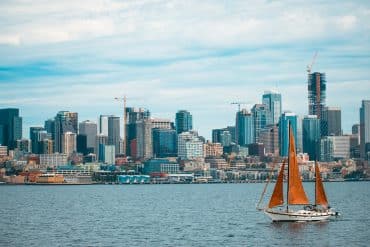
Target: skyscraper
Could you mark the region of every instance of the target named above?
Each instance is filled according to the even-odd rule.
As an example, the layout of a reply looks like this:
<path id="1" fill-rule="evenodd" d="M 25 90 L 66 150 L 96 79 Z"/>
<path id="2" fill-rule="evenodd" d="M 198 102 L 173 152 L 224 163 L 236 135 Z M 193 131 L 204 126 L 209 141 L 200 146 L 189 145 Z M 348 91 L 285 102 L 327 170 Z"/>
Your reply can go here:
<path id="1" fill-rule="evenodd" d="M 325 73 L 313 72 L 315 73 L 310 73 L 308 76 L 308 97 L 309 115 L 316 115 L 320 120 L 322 116 L 322 112 L 325 105 L 326 97 L 326 78 Z"/>
<path id="2" fill-rule="evenodd" d="M 168 157 L 173 157 L 177 156 L 177 134 L 175 130 L 171 129 L 152 128 L 153 148 L 153 152 L 154 156 L 159 158 Z"/>
<path id="3" fill-rule="evenodd" d="M 87 136 L 83 134 L 78 134 L 76 140 L 77 144 L 76 145 L 78 154 L 79 153 L 83 153 L 81 154 L 86 155 L 88 154 L 87 143 Z"/>
<path id="4" fill-rule="evenodd" d="M 94 153 L 95 151 L 95 144 L 97 132 L 97 124 L 89 120 L 88 120 L 81 122 L 79 125 L 79 134 L 84 135 L 86 136 L 87 148 L 89 153 Z"/>
<path id="5" fill-rule="evenodd" d="M 241 146 L 246 146 L 249 144 L 254 143 L 254 126 L 253 117 L 251 113 L 250 113 L 245 109 L 240 110 L 242 111 L 237 112 L 236 117 L 236 132 L 237 144 Z"/>
<path id="6" fill-rule="evenodd" d="M 38 141 L 38 132 L 42 131 L 45 129 L 42 127 L 30 127 L 30 139 L 31 143 L 30 143 L 31 148 L 30 148 L 32 153 L 37 154 L 38 154 L 38 146 L 39 148 Z"/>
<path id="7" fill-rule="evenodd" d="M 231 145 L 232 141 L 232 136 L 228 128 L 224 128 L 222 129 L 213 129 L 212 132 L 212 143 L 221 143 L 223 147 L 227 147 Z"/>
<path id="8" fill-rule="evenodd" d="M 176 130 L 178 134 L 192 130 L 193 126 L 192 125 L 192 116 L 189 111 L 183 110 L 181 110 L 176 113 Z"/>
<path id="9" fill-rule="evenodd" d="M 16 140 L 21 139 L 22 137 L 22 119 L 19 115 L 19 109 L 15 108 L 6 108 L 4 109 L 0 109 L 0 145 L 7 146 L 8 146 L 8 150 L 14 149 L 16 146 Z"/>
<path id="10" fill-rule="evenodd" d="M 108 136 L 108 118 L 113 115 L 100 115 L 99 120 L 99 134 L 101 134 L 107 136 Z"/>
<path id="11" fill-rule="evenodd" d="M 153 154 L 152 137 L 152 124 L 150 119 L 142 119 L 144 120 L 137 121 L 136 124 L 136 147 L 137 151 L 135 157 L 139 159 L 148 159 L 152 158 Z"/>
<path id="12" fill-rule="evenodd" d="M 322 113 L 321 122 L 321 126 L 322 136 L 338 136 L 342 135 L 341 120 L 341 109 L 338 107 L 324 107 Z"/>
<path id="13" fill-rule="evenodd" d="M 254 142 L 259 142 L 259 134 L 261 130 L 265 127 L 268 121 L 269 115 L 270 113 L 266 105 L 262 104 L 255 104 L 252 109 L 253 120 L 254 128 Z"/>
<path id="14" fill-rule="evenodd" d="M 136 155 L 137 150 L 136 145 L 137 147 L 136 133 L 137 135 L 137 124 L 136 126 L 137 121 L 139 121 L 150 118 L 150 113 L 149 111 L 142 108 L 137 108 L 130 107 L 126 108 L 127 119 L 126 128 L 126 138 L 126 154 L 132 156 Z"/>
<path id="15" fill-rule="evenodd" d="M 367 154 L 370 150 L 366 150 L 366 146 L 370 146 L 370 135 L 370 100 L 362 100 L 362 104 L 360 110 L 360 152 L 361 158 L 366 158 Z"/>
<path id="16" fill-rule="evenodd" d="M 19 151 L 27 153 L 30 152 L 30 140 L 28 139 L 20 139 L 16 141 L 16 147 Z"/>
<path id="17" fill-rule="evenodd" d="M 265 148 L 265 152 L 266 154 L 270 154 L 276 156 L 280 155 L 279 154 L 279 130 L 277 126 L 277 125 L 272 124 L 274 125 L 268 125 L 263 129 L 260 132 L 260 136 L 259 141 L 264 144 Z"/>
<path id="18" fill-rule="evenodd" d="M 116 154 L 119 154 L 120 152 L 120 118 L 116 116 L 109 116 L 108 119 L 108 144 L 110 145 L 114 145 Z"/>
<path id="19" fill-rule="evenodd" d="M 303 152 L 309 153 L 308 154 L 311 160 L 319 160 L 320 156 L 320 139 L 321 135 L 320 130 L 320 121 L 317 117 L 316 115 L 307 115 L 309 116 L 305 116 L 302 122 L 303 138 Z"/>
<path id="20" fill-rule="evenodd" d="M 279 121 L 280 116 L 282 112 L 282 101 L 281 94 L 277 92 L 271 91 L 265 91 L 264 95 L 262 97 L 262 103 L 266 106 L 268 111 L 269 111 L 269 115 L 267 119 L 267 123 L 265 124 L 277 124 Z"/>
<path id="21" fill-rule="evenodd" d="M 62 137 L 62 153 L 69 155 L 70 155 L 75 152 L 76 152 L 77 148 L 76 141 L 77 143 L 77 136 L 75 133 L 68 131 L 64 133 Z"/>
<path id="22" fill-rule="evenodd" d="M 49 119 L 45 121 L 44 124 L 44 128 L 47 132 L 47 133 L 51 134 L 52 138 L 53 139 L 54 139 L 55 129 L 55 120 L 53 119 Z"/>
<path id="23" fill-rule="evenodd" d="M 53 151 L 54 145 L 53 140 L 49 139 L 43 139 L 40 143 L 40 153 L 43 154 L 52 154 L 55 152 Z"/>
<path id="24" fill-rule="evenodd" d="M 31 148 L 31 152 L 35 154 L 41 154 L 41 141 L 45 139 L 50 139 L 50 133 L 48 136 L 48 134 L 43 127 L 30 127 L 30 132 Z"/>
<path id="25" fill-rule="evenodd" d="M 291 112 L 285 112 L 281 115 L 279 123 L 279 140 L 280 152 L 280 156 L 286 156 L 288 155 L 289 135 L 289 123 L 292 127 L 292 128 L 295 140 L 295 143 L 298 143 L 298 134 L 297 127 L 298 118 L 296 114 Z"/>
<path id="26" fill-rule="evenodd" d="M 62 153 L 63 147 L 62 139 L 64 135 L 64 133 L 69 132 L 71 132 L 77 134 L 78 130 L 78 113 L 74 112 L 65 111 L 61 111 L 59 112 L 58 112 L 55 118 L 55 127 L 54 132 L 55 130 L 54 139 L 54 151 L 57 152 Z"/>
<path id="27" fill-rule="evenodd" d="M 97 160 L 103 162 L 104 160 L 104 146 L 108 144 L 108 136 L 106 136 L 102 134 L 98 134 L 96 137 L 96 143 L 95 147 L 96 147 Z"/>

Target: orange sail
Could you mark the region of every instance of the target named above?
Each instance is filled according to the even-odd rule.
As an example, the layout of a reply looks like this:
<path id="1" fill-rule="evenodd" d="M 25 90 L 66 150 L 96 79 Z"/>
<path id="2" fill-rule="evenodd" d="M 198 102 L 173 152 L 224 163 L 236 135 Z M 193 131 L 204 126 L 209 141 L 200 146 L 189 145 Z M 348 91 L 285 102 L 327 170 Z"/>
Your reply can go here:
<path id="1" fill-rule="evenodd" d="M 316 178 L 315 185 L 315 204 L 318 205 L 322 205 L 323 207 L 327 207 L 328 205 L 328 201 L 326 195 L 321 178 L 320 173 L 320 171 L 317 163 L 315 163 L 315 174 Z"/>
<path id="2" fill-rule="evenodd" d="M 301 179 L 299 172 L 296 154 L 294 138 L 291 126 L 289 126 L 289 158 L 288 156 L 289 162 L 289 170 L 288 185 L 289 183 L 288 190 L 288 204 L 293 204 L 298 205 L 305 204 L 309 204 L 309 201 L 304 191 Z"/>
<path id="3" fill-rule="evenodd" d="M 274 190 L 269 203 L 268 207 L 271 208 L 281 205 L 284 203 L 283 188 L 283 183 L 284 173 L 285 161 L 282 165 L 277 179 Z"/>

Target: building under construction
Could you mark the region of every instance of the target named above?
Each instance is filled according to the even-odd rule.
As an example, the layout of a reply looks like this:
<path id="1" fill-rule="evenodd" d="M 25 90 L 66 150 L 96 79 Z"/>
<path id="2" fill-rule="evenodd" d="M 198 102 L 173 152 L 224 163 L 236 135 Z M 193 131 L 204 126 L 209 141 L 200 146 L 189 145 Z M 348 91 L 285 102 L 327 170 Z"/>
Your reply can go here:
<path id="1" fill-rule="evenodd" d="M 309 103 L 308 101 L 309 109 L 309 115 L 317 115 L 318 118 L 321 119 L 322 113 L 325 106 L 326 94 L 326 82 L 325 73 L 313 72 L 315 73 L 309 73 L 308 76 L 308 97 Z"/>

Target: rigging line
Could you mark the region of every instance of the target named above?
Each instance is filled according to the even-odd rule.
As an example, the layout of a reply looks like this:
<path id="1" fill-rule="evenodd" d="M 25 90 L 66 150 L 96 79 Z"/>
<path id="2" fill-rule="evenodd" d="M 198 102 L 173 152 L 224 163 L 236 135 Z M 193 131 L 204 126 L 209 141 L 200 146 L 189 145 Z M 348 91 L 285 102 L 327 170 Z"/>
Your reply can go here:
<path id="1" fill-rule="evenodd" d="M 259 202 L 257 204 L 256 209 L 258 210 L 262 210 L 264 209 L 260 207 L 260 205 L 263 199 L 266 192 L 268 186 L 271 180 L 274 170 L 275 167 L 277 163 L 278 158 L 275 158 L 274 162 L 268 177 L 267 176 L 267 181 L 265 185 L 264 189 L 261 195 Z"/>

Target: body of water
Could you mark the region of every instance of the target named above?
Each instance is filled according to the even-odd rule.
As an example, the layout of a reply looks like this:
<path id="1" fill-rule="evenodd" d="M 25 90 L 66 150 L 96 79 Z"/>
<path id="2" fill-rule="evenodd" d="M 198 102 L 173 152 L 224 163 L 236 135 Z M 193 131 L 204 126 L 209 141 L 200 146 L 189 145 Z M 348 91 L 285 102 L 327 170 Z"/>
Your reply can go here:
<path id="1" fill-rule="evenodd" d="M 272 223 L 270 219 L 261 212 L 255 210 L 256 205 L 265 184 L 196 184 L 174 185 L 106 185 L 74 186 L 0 186 L 0 246 L 301 246 L 370 246 L 370 182 L 348 182 L 346 183 L 324 183 L 331 206 L 342 214 L 341 218 L 327 222 L 305 223 Z M 308 194 L 312 199 L 314 183 L 305 183 Z"/>

